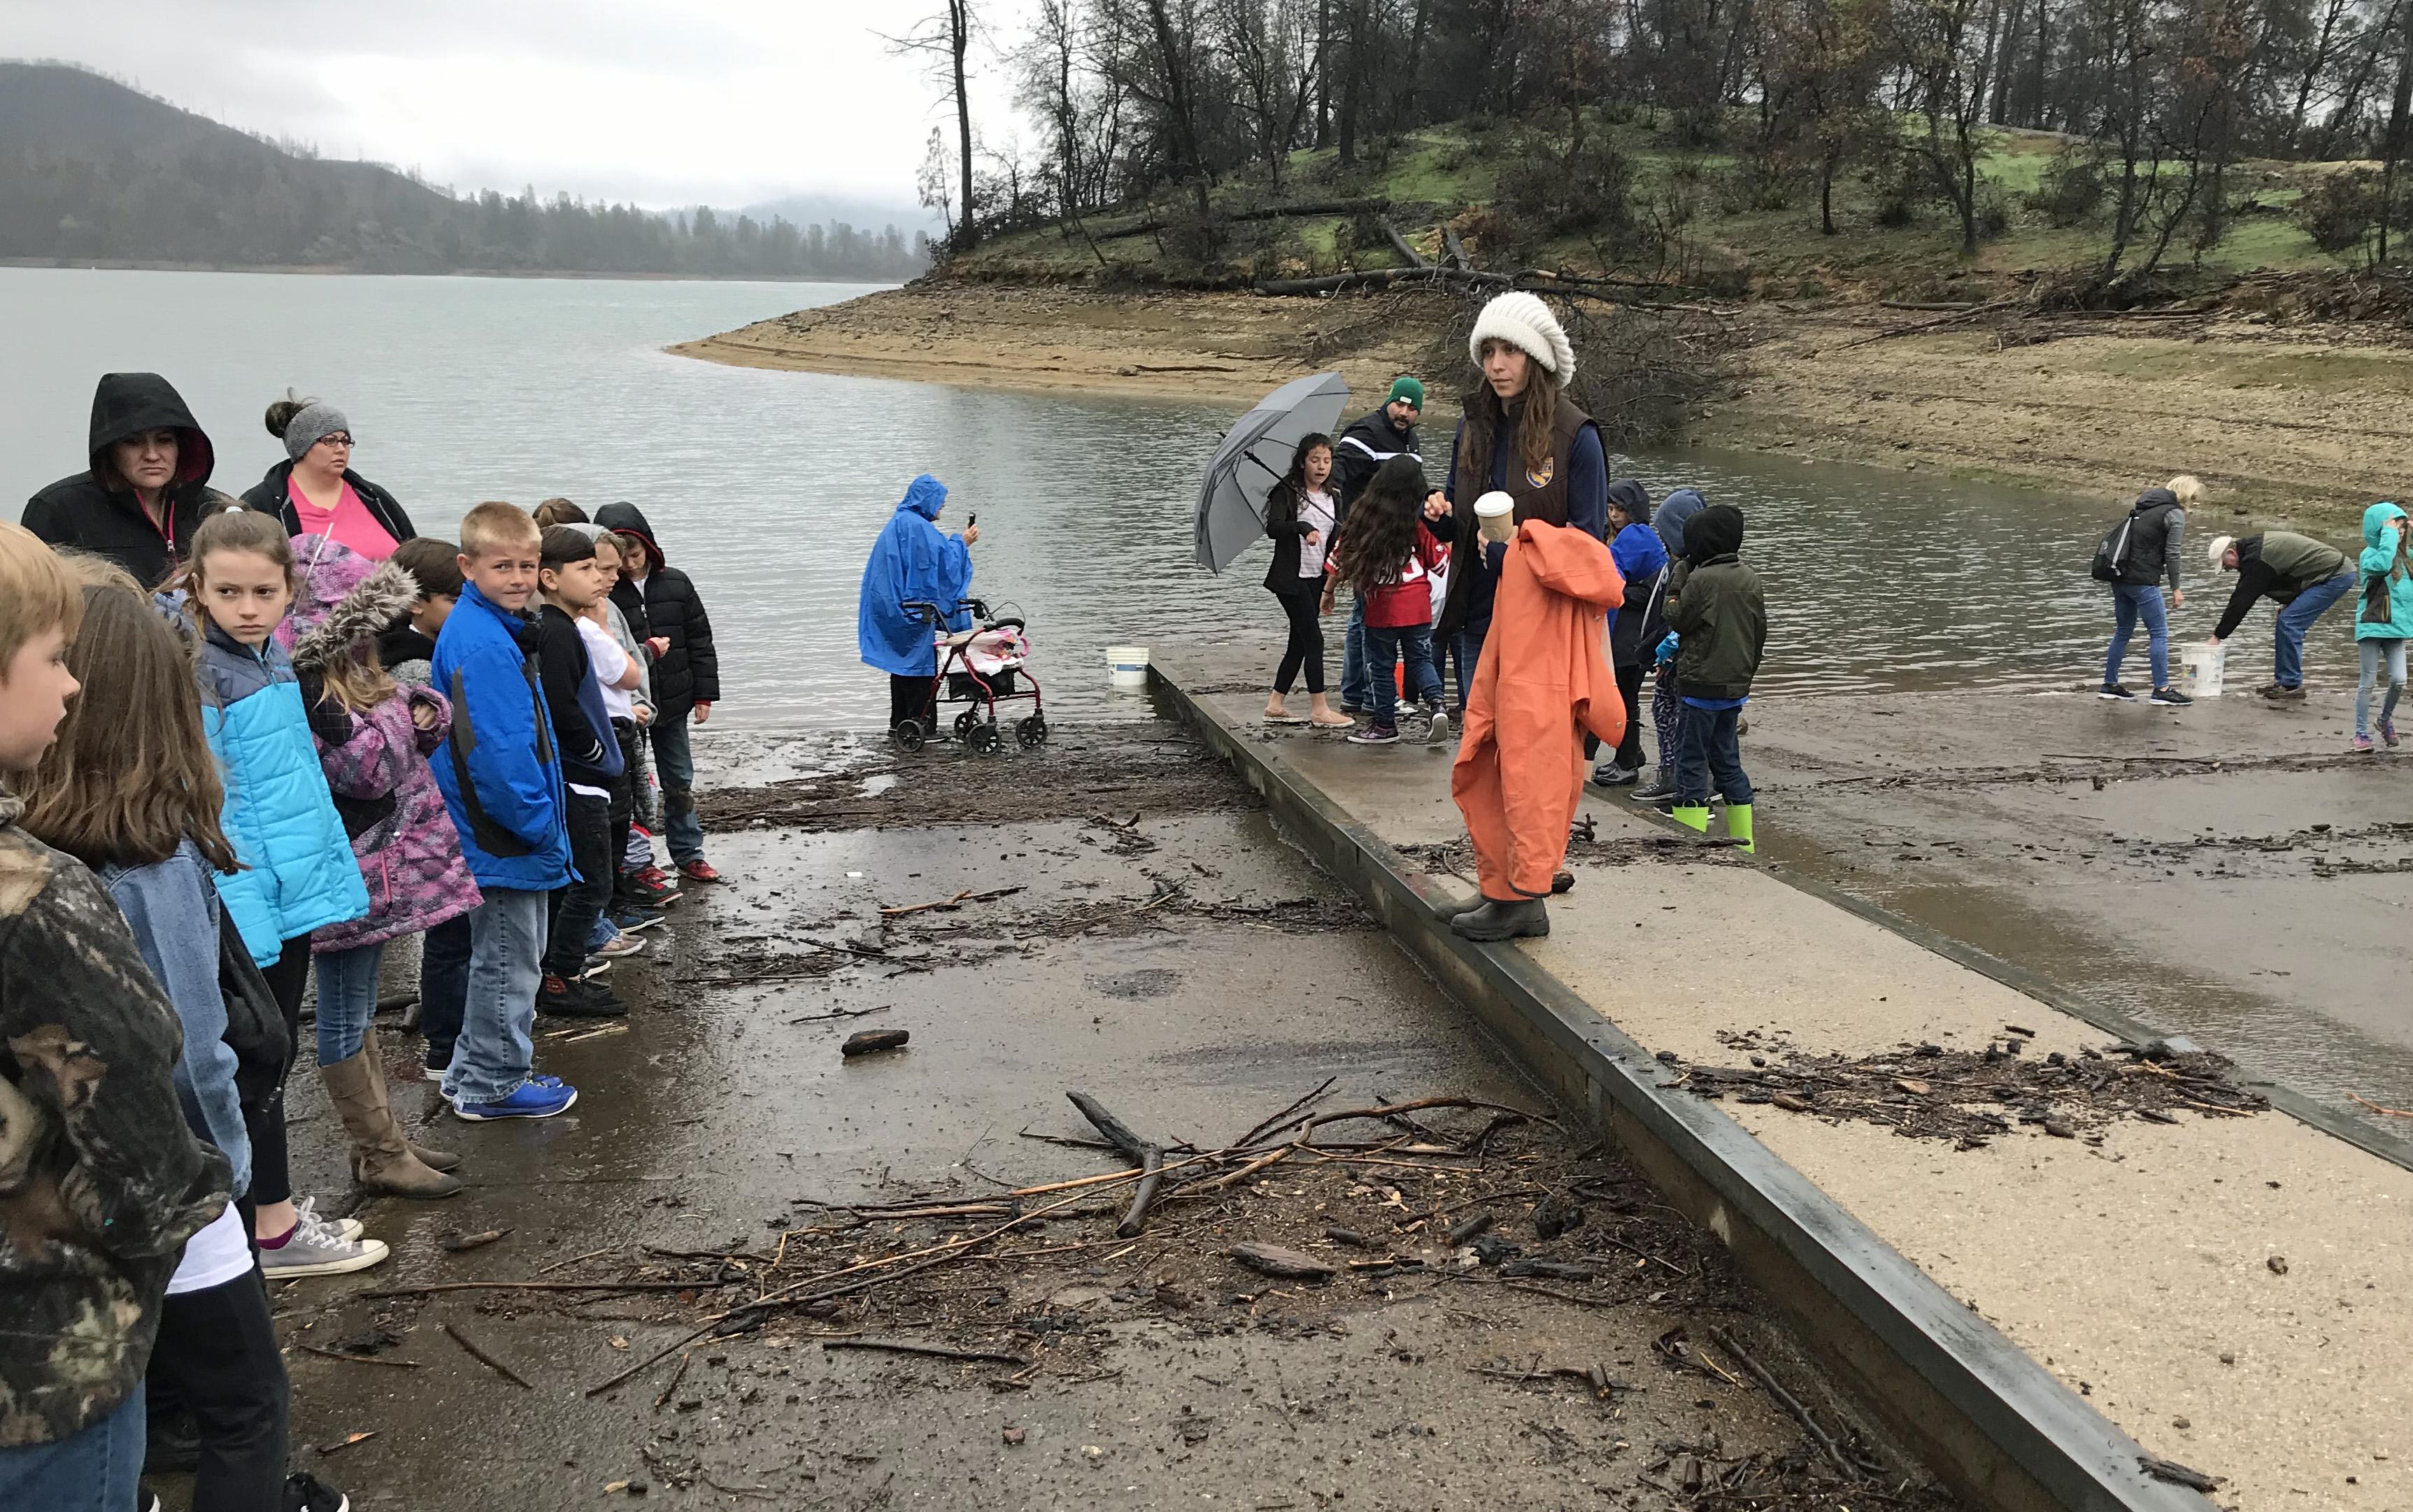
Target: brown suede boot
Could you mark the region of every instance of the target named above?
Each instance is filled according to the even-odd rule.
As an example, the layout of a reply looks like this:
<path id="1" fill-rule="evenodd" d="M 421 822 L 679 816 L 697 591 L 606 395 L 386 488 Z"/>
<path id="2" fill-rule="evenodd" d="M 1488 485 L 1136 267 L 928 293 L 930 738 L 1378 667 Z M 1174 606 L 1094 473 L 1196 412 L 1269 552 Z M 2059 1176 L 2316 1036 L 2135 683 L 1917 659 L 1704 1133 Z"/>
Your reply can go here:
<path id="1" fill-rule="evenodd" d="M 448 1197 L 463 1190 L 461 1179 L 424 1164 L 412 1151 L 391 1107 L 382 1068 L 373 1040 L 354 1056 L 339 1063 L 318 1068 L 331 1098 L 350 1137 L 354 1176 L 367 1190 L 383 1193 L 427 1198 Z"/>

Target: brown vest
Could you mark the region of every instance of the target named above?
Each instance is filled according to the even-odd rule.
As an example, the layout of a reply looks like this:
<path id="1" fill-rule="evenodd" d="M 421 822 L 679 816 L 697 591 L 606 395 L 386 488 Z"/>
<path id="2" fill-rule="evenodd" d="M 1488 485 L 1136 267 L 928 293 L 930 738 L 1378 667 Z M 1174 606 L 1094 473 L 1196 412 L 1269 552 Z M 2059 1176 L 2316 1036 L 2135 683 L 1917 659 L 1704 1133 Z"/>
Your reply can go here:
<path id="1" fill-rule="evenodd" d="M 1528 470 L 1517 452 L 1514 414 L 1503 419 L 1494 439 L 1494 453 L 1504 447 L 1510 451 L 1502 488 L 1517 501 L 1513 518 L 1518 524 L 1536 519 L 1558 526 L 1568 524 L 1567 482 L 1576 437 L 1591 419 L 1562 392 L 1557 397 L 1549 458 L 1537 470 Z M 1473 514 L 1474 502 L 1489 490 L 1489 458 L 1485 458 L 1478 477 L 1475 460 L 1467 452 L 1461 431 L 1453 492 L 1457 551 L 1480 539 Z M 1475 573 L 1453 571 L 1437 631 L 1452 635 L 1463 628 Z M 1462 400 L 1462 415 L 1492 401 L 1488 387 L 1469 393 Z"/>

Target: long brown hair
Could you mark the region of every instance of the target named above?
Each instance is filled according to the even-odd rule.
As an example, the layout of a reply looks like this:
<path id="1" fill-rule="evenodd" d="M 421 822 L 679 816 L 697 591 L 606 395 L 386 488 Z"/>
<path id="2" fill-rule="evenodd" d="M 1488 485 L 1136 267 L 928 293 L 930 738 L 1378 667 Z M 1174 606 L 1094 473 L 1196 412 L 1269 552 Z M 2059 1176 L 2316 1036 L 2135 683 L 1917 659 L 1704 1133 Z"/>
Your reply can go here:
<path id="1" fill-rule="evenodd" d="M 1399 582 L 1402 568 L 1416 548 L 1425 482 L 1420 463 L 1414 457 L 1402 455 L 1383 462 L 1354 500 L 1335 543 L 1338 577 L 1360 593 Z"/>
<path id="2" fill-rule="evenodd" d="M 1515 402 L 1517 454 L 1527 473 L 1536 473 L 1551 457 L 1561 383 L 1555 374 L 1529 353 L 1527 385 Z M 1480 492 L 1488 488 L 1496 437 L 1511 412 L 1486 382 L 1480 382 L 1464 411 L 1466 434 L 1460 450 L 1470 476 Z"/>
<path id="3" fill-rule="evenodd" d="M 31 834 L 93 866 L 145 866 L 166 860 L 188 838 L 215 871 L 233 871 L 240 865 L 218 823 L 224 795 L 216 763 L 204 736 L 191 653 L 130 577 L 104 563 L 77 563 L 84 578 L 82 626 L 67 656 L 67 667 L 81 686 L 24 793 L 29 806 L 21 823 Z"/>

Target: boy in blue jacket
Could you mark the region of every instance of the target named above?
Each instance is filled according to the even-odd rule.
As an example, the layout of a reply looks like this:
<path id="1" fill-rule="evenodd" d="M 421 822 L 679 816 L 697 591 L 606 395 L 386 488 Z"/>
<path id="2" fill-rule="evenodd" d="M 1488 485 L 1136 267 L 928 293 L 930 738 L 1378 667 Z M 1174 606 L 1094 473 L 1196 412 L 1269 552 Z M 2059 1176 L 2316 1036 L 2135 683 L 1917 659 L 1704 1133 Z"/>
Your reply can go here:
<path id="1" fill-rule="evenodd" d="M 574 1104 L 577 1091 L 557 1078 L 532 1075 L 532 1028 L 546 938 L 549 894 L 570 882 L 567 794 L 537 667 L 535 626 L 526 613 L 538 589 L 541 534 L 529 514 L 507 503 L 486 502 L 472 509 L 462 521 L 459 564 L 466 584 L 435 645 L 432 683 L 453 705 L 451 734 L 430 763 L 484 901 L 470 914 L 471 952 L 464 1022 L 441 1087 L 459 1117 L 471 1120 L 552 1117 Z"/>

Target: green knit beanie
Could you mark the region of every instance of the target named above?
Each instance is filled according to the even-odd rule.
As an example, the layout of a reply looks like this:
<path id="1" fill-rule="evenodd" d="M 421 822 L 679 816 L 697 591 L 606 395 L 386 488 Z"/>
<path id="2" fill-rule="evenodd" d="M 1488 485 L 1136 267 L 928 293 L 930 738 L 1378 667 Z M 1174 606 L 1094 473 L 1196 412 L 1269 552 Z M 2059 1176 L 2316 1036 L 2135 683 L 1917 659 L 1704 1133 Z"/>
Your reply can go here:
<path id="1" fill-rule="evenodd" d="M 1420 411 L 1425 405 L 1425 389 L 1420 380 L 1413 377 L 1402 376 L 1396 378 L 1390 389 L 1385 405 L 1405 400 Z"/>

